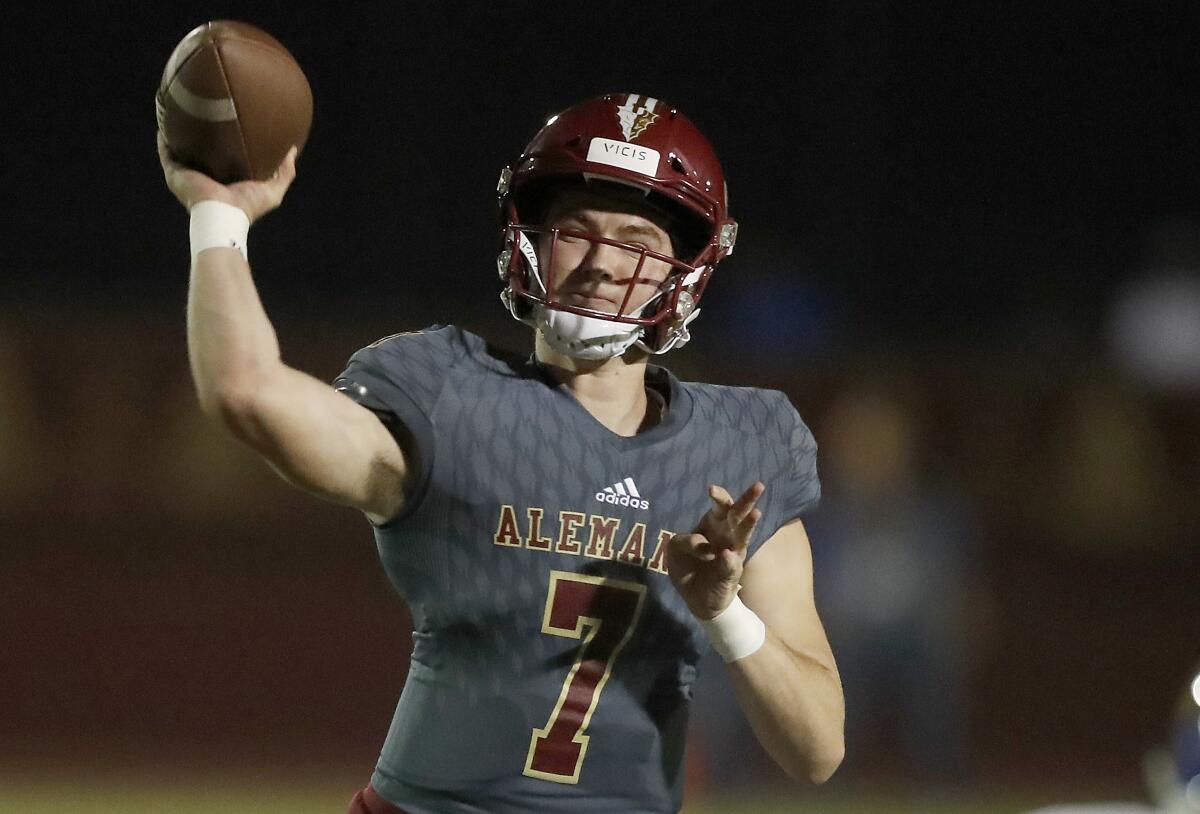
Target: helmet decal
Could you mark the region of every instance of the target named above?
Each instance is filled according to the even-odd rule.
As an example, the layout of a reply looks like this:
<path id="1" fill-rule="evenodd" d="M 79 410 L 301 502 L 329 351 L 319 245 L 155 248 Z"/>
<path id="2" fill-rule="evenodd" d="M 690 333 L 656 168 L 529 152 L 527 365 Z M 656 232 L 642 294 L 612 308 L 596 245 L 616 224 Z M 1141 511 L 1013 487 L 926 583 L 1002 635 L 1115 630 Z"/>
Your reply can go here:
<path id="1" fill-rule="evenodd" d="M 596 136 L 591 139 L 586 160 L 622 168 L 648 176 L 656 176 L 659 167 L 660 153 L 651 148 Z"/>
<path id="2" fill-rule="evenodd" d="M 529 265 L 531 272 L 541 285 L 538 259 L 535 248 L 524 232 L 519 232 L 518 245 L 520 251 L 525 258 Z"/>
<path id="3" fill-rule="evenodd" d="M 617 109 L 619 123 L 624 137 L 628 142 L 637 139 L 659 116 L 654 111 L 658 101 L 651 97 L 632 94 L 627 94 L 625 103 Z"/>

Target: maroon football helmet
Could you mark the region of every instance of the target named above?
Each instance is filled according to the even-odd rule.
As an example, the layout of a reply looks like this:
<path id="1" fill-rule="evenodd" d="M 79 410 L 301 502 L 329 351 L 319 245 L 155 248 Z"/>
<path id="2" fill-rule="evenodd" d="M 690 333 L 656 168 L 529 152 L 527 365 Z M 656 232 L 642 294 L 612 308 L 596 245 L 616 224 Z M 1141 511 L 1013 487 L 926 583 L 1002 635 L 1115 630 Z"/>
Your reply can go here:
<path id="1" fill-rule="evenodd" d="M 584 358 L 601 358 L 619 353 L 637 341 L 650 352 L 661 353 L 688 340 L 687 324 L 698 314 L 697 306 L 714 266 L 733 251 L 738 226 L 727 213 L 727 192 L 723 173 L 711 144 L 681 112 L 658 99 L 634 94 L 608 94 L 579 104 L 551 117 L 512 166 L 503 169 L 497 191 L 504 221 L 504 247 L 499 259 L 499 274 L 506 286 L 501 296 L 515 318 L 548 332 L 569 322 L 563 342 Z M 547 208 L 557 191 L 581 187 L 629 197 L 658 216 L 673 240 L 674 258 L 590 233 L 550 229 L 544 223 Z M 617 247 L 637 256 L 636 272 L 627 283 L 627 294 L 615 313 L 575 306 L 556 300 L 552 280 L 542 279 L 562 232 L 564 236 Z M 647 259 L 668 263 L 671 270 L 653 298 L 638 309 L 628 306 Z M 584 319 L 564 317 L 568 313 Z"/>

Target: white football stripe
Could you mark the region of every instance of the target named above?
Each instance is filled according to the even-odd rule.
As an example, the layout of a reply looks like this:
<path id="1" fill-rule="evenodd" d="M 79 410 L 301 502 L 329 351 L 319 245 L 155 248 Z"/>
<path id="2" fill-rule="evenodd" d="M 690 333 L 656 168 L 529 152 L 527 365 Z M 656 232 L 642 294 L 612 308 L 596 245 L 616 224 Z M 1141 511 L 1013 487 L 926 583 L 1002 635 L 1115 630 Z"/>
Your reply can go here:
<path id="1" fill-rule="evenodd" d="M 631 477 L 625 477 L 624 483 L 631 496 L 636 498 L 640 498 L 640 495 Z"/>
<path id="2" fill-rule="evenodd" d="M 170 82 L 176 81 L 179 68 L 181 62 L 185 57 L 189 58 L 196 53 L 195 49 L 186 50 L 178 46 L 172 53 L 164 70 L 163 77 L 169 77 Z"/>
<path id="3" fill-rule="evenodd" d="M 236 120 L 237 114 L 232 98 L 224 98 L 216 99 L 199 96 L 189 91 L 178 79 L 170 83 L 169 94 L 182 110 L 195 118 L 211 122 L 219 122 Z"/>

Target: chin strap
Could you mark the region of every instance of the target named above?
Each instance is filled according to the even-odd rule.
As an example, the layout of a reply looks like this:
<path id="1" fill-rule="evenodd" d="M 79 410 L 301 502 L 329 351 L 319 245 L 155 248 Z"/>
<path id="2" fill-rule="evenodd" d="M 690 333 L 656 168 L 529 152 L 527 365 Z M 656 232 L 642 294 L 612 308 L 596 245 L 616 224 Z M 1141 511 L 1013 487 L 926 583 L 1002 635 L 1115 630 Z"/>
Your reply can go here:
<path id="1" fill-rule="evenodd" d="M 700 314 L 701 309 L 697 308 L 692 311 L 681 321 L 676 320 L 677 325 L 668 329 L 668 338 L 659 349 L 655 350 L 647 345 L 639 338 L 636 343 L 640 348 L 654 355 L 661 355 L 673 349 L 681 347 L 690 341 L 690 333 L 686 327 Z"/>
<path id="2" fill-rule="evenodd" d="M 642 331 L 642 326 L 615 322 L 581 315 L 537 305 L 535 309 L 535 326 L 542 334 L 548 345 L 558 351 L 575 358 L 590 360 L 602 360 L 621 355 L 638 341 Z"/>

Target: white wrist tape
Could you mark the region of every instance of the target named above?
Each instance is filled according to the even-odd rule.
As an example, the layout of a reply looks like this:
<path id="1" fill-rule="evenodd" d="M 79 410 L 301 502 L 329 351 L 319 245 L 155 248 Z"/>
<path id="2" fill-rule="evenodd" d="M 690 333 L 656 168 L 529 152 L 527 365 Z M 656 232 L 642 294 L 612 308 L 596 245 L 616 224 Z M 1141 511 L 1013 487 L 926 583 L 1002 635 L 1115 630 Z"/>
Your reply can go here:
<path id="1" fill-rule="evenodd" d="M 250 223 L 247 214 L 239 207 L 219 201 L 206 200 L 194 204 L 190 210 L 190 242 L 192 263 L 194 264 L 198 255 L 206 249 L 218 247 L 237 249 L 248 260 L 247 241 Z"/>
<path id="2" fill-rule="evenodd" d="M 713 619 L 701 622 L 714 648 L 727 663 L 749 656 L 763 646 L 766 636 L 766 626 L 759 617 L 735 596 L 730 605 Z"/>

